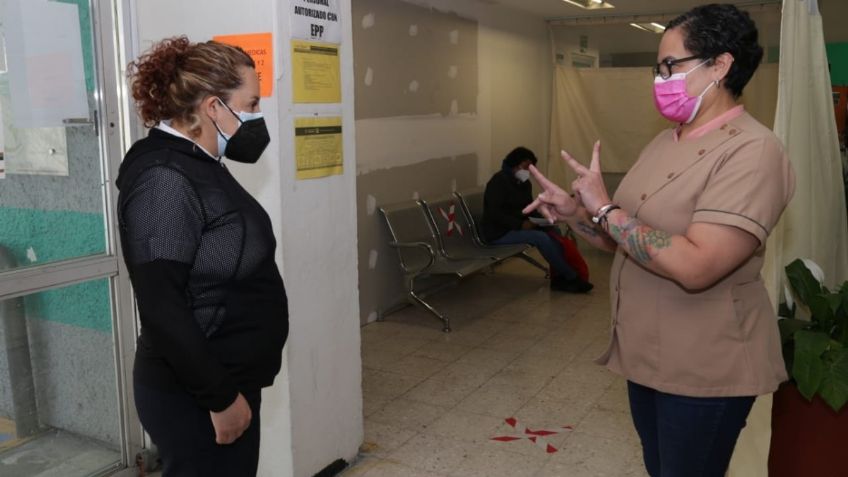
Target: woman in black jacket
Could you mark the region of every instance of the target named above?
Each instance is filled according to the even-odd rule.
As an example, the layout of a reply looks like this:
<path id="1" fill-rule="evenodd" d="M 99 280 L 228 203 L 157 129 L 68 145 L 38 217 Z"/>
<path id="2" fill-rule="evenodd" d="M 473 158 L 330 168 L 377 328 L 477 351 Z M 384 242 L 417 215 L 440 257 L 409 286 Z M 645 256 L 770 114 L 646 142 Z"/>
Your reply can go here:
<path id="1" fill-rule="evenodd" d="M 117 182 L 119 189 L 118 214 L 123 252 L 137 300 L 141 324 L 134 367 L 134 395 L 140 420 L 161 454 L 165 476 L 256 475 L 259 447 L 259 415 L 261 388 L 271 385 L 281 366 L 282 350 L 288 334 L 287 300 L 283 283 L 274 260 L 275 242 L 270 219 L 258 202 L 237 182 L 221 161 L 222 155 L 239 162 L 256 163 L 270 139 L 259 106 L 259 84 L 253 60 L 239 48 L 215 42 L 191 44 L 185 36 L 162 41 L 130 66 L 132 91 L 139 114 L 150 129 L 149 136 L 135 143 L 124 159 Z"/>
<path id="2" fill-rule="evenodd" d="M 533 201 L 531 184 L 528 180 L 530 176 L 529 165 L 538 163 L 533 151 L 523 147 L 518 147 L 509 153 L 502 162 L 502 169 L 493 175 L 486 186 L 484 197 L 484 211 L 481 225 L 484 238 L 488 243 L 499 245 L 524 243 L 534 245 L 549 264 L 552 270 L 551 289 L 576 293 L 586 293 L 592 289 L 593 285 L 579 278 L 573 268 L 568 265 L 561 244 L 547 233 L 543 228 L 535 224 L 521 211 Z"/>

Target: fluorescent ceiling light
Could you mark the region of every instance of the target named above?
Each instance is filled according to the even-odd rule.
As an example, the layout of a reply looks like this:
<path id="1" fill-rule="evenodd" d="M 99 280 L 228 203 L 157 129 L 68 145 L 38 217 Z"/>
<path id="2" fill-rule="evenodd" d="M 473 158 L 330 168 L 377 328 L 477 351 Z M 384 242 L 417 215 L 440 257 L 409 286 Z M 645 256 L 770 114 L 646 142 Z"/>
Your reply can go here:
<path id="1" fill-rule="evenodd" d="M 591 10 L 600 9 L 605 9 L 616 8 L 612 4 L 604 0 L 562 0 L 565 2 L 583 9 Z"/>
<path id="2" fill-rule="evenodd" d="M 663 25 L 653 22 L 646 22 L 642 23 L 630 23 L 630 26 L 645 31 L 657 34 L 661 34 L 665 31 L 665 27 Z"/>

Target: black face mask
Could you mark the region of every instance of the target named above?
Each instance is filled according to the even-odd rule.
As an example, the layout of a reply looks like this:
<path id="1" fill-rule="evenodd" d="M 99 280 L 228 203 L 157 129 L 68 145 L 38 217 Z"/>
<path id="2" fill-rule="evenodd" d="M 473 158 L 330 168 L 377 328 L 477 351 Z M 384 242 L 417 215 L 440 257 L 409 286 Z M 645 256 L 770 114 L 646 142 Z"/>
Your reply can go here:
<path id="1" fill-rule="evenodd" d="M 270 142 L 270 138 L 264 118 L 262 117 L 244 120 L 220 99 L 218 100 L 238 119 L 241 124 L 234 134 L 228 138 L 220 129 L 217 124 L 213 121 L 219 134 L 227 143 L 222 154 L 232 160 L 239 162 L 251 164 L 257 162 L 262 153 Z M 221 153 L 220 146 L 221 141 L 219 139 L 219 153 Z"/>

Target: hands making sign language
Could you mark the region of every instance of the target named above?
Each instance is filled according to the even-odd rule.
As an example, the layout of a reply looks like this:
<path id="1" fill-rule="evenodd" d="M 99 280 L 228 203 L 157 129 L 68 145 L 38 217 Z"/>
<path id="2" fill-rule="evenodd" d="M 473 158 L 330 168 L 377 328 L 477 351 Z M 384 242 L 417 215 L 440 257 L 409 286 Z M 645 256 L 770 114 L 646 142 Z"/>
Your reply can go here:
<path id="1" fill-rule="evenodd" d="M 589 168 L 586 168 L 565 151 L 561 151 L 561 157 L 575 172 L 579 178 L 572 182 L 573 197 L 560 187 L 548 179 L 534 166 L 530 166 L 529 170 L 543 190 L 534 201 L 523 210 L 526 215 L 536 210 L 552 222 L 563 221 L 578 214 L 580 205 L 593 214 L 603 206 L 611 202 L 602 178 L 600 163 L 600 155 L 601 145 L 599 140 L 594 145 L 592 158 Z"/>

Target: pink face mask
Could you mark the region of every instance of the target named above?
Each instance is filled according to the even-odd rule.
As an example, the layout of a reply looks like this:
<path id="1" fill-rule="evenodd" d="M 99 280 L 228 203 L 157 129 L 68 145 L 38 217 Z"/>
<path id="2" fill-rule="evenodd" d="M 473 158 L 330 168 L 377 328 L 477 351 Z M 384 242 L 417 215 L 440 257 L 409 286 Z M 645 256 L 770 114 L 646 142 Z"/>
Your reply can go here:
<path id="1" fill-rule="evenodd" d="M 709 84 L 699 96 L 689 96 L 686 90 L 686 76 L 707 62 L 705 61 L 694 68 L 684 73 L 676 73 L 665 79 L 658 75 L 654 82 L 654 94 L 655 106 L 662 116 L 671 121 L 679 123 L 689 123 L 696 117 L 702 102 L 702 98 L 710 88 L 716 84 L 715 82 Z"/>

